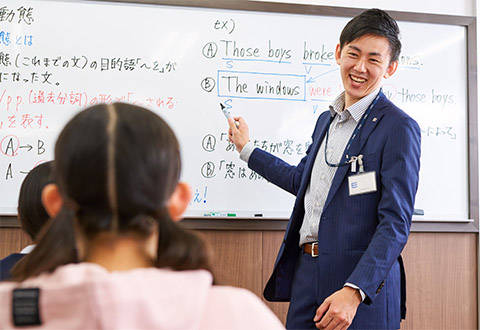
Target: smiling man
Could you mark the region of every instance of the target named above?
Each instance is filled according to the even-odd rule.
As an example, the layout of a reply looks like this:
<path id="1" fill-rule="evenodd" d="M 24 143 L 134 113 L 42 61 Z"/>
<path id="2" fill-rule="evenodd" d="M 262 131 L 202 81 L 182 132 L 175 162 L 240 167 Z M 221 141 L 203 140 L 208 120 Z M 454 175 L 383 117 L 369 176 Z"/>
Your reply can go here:
<path id="1" fill-rule="evenodd" d="M 248 166 L 274 184 L 296 195 L 296 201 L 272 275 L 265 288 L 264 295 L 269 301 L 290 301 L 287 323 L 287 329 L 398 329 L 405 314 L 405 275 L 400 254 L 408 239 L 418 181 L 420 150 L 420 129 L 416 122 L 387 99 L 381 90 L 382 81 L 396 73 L 401 45 L 397 23 L 384 11 L 372 8 L 353 18 L 343 29 L 335 54 L 344 89 L 327 111 L 319 116 L 312 136 L 313 142 L 306 155 L 297 166 L 292 166 L 253 145 L 249 140 L 248 126 L 241 116 L 229 121 L 229 136 Z"/>

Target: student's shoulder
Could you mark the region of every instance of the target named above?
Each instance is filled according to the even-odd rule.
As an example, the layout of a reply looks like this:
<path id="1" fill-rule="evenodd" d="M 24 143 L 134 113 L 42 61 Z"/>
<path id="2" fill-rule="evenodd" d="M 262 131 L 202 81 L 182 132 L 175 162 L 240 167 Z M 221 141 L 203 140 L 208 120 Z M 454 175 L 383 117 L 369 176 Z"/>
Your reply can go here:
<path id="1" fill-rule="evenodd" d="M 208 325 L 205 325 L 205 328 L 214 329 L 221 329 L 227 324 L 231 327 L 233 323 L 239 329 L 249 328 L 250 329 L 285 329 L 273 312 L 261 301 L 261 299 L 251 292 L 245 289 L 237 288 L 226 286 L 212 286 L 209 296 L 206 315 Z M 208 316 L 213 314 L 213 318 Z M 222 317 L 217 316 L 222 315 Z"/>
<path id="2" fill-rule="evenodd" d="M 25 254 L 18 253 L 14 253 L 0 260 L 0 264 L 6 265 L 8 264 L 15 263 L 25 256 Z"/>
<path id="3" fill-rule="evenodd" d="M 0 281 L 2 281 L 6 280 L 10 278 L 10 272 L 11 270 L 17 262 L 25 256 L 25 254 L 15 253 L 14 253 L 0 260 Z"/>
<path id="4" fill-rule="evenodd" d="M 15 289 L 18 284 L 15 282 L 4 281 L 0 283 L 0 306 L 2 306 L 0 309 L 0 329 L 8 328 L 13 326 L 11 323 L 11 317 L 12 309 L 11 311 L 12 297 L 12 290 Z"/>
<path id="5" fill-rule="evenodd" d="M 254 294 L 250 291 L 242 288 L 238 288 L 227 286 L 223 286 L 215 285 L 211 287 L 210 294 L 213 299 L 222 300 L 242 301 L 244 300 L 258 302 L 262 303 L 259 298 Z"/>

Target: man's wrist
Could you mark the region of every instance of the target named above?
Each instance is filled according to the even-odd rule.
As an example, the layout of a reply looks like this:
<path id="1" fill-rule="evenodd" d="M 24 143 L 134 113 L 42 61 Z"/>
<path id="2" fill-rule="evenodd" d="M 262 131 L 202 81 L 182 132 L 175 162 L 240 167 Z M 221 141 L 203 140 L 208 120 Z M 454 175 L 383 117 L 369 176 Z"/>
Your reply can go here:
<path id="1" fill-rule="evenodd" d="M 359 290 L 348 286 L 344 286 L 344 289 L 351 292 L 353 298 L 358 305 L 362 303 L 362 297 Z"/>
<path id="2" fill-rule="evenodd" d="M 356 285 L 348 282 L 344 284 L 344 287 L 348 287 L 356 290 L 358 293 L 360 297 L 360 302 L 363 302 L 365 300 L 366 296 L 366 294 Z"/>
<path id="3" fill-rule="evenodd" d="M 251 154 L 255 148 L 254 144 L 250 141 L 245 144 L 240 152 L 240 159 L 248 163 L 248 161 L 250 157 Z"/>

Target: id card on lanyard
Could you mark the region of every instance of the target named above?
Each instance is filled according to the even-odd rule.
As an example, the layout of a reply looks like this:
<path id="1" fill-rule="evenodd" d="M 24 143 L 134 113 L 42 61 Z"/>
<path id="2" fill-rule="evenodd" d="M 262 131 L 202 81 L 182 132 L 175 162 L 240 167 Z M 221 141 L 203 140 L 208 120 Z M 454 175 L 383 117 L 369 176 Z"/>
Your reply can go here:
<path id="1" fill-rule="evenodd" d="M 377 191 L 376 180 L 376 176 L 375 171 L 364 172 L 363 155 L 352 156 L 347 160 L 337 163 L 330 163 L 327 158 L 327 149 L 329 134 L 329 130 L 327 128 L 325 146 L 325 162 L 331 167 L 351 166 L 351 172 L 356 173 L 357 161 L 359 166 L 359 173 L 348 176 L 349 195 L 351 196 Z M 367 109 L 357 125 L 348 142 L 344 153 L 349 156 L 349 151 L 353 141 L 358 135 L 359 137 L 362 128 L 365 123 L 368 116 L 378 100 L 380 95 L 381 90 Z M 333 122 L 334 117 L 332 117 L 330 124 Z"/>
<path id="2" fill-rule="evenodd" d="M 365 172 L 363 164 L 363 155 L 359 154 L 361 155 L 351 157 L 350 161 L 351 167 L 351 172 L 356 173 L 357 161 L 359 165 L 359 173 L 348 176 L 349 196 L 352 196 L 371 192 L 375 192 L 377 190 L 376 181 L 376 176 L 374 171 Z"/>

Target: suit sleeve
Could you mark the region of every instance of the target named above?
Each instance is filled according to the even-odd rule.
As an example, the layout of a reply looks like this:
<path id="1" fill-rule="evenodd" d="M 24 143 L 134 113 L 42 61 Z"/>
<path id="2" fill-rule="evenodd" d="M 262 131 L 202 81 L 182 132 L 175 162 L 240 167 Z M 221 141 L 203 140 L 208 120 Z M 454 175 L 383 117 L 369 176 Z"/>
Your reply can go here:
<path id="1" fill-rule="evenodd" d="M 303 173 L 307 159 L 313 144 L 313 142 L 308 148 L 306 152 L 306 156 L 302 158 L 302 159 L 296 167 L 289 164 L 277 157 L 259 148 L 255 148 L 250 157 L 248 163 L 248 167 L 263 177 L 270 182 L 294 195 L 296 195 L 299 189 Z M 328 113 L 323 113 L 318 119 L 315 129 L 312 135 L 312 142 L 314 140 L 318 126 L 322 119 Z"/>
<path id="2" fill-rule="evenodd" d="M 279 158 L 259 148 L 255 148 L 250 157 L 248 164 L 249 168 L 250 168 L 270 182 L 283 189 L 295 195 L 297 194 L 300 184 L 307 156 L 303 157 L 299 164 L 296 166 L 292 166 Z M 307 151 L 307 154 L 310 150 L 310 146 Z"/>
<path id="3" fill-rule="evenodd" d="M 378 224 L 370 244 L 347 281 L 360 287 L 367 296 L 364 302 L 370 304 L 375 298 L 395 261 L 396 261 L 407 241 L 410 229 L 416 192 L 417 191 L 420 162 L 420 129 L 417 123 L 411 118 L 405 118 L 389 136 L 384 147 L 380 172 L 381 195 L 378 207 Z"/>

